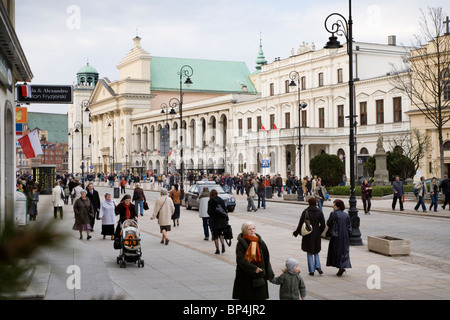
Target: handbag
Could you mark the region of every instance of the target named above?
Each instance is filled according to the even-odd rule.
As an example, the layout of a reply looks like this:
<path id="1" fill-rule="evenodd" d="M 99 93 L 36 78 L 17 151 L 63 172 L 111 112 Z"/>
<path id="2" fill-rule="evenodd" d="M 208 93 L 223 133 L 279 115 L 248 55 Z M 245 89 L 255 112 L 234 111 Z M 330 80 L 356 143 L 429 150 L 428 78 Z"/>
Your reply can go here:
<path id="1" fill-rule="evenodd" d="M 306 210 L 305 219 L 304 223 L 302 225 L 300 234 L 303 236 L 305 236 L 311 233 L 313 228 L 312 227 L 309 218 L 309 214 L 308 210 Z"/>
<path id="2" fill-rule="evenodd" d="M 335 220 L 332 225 L 332 227 L 328 229 L 326 233 L 326 237 L 338 237 L 338 229 L 337 220 Z"/>
<path id="3" fill-rule="evenodd" d="M 231 239 L 233 239 L 233 235 L 231 225 L 228 224 L 224 229 L 223 231 L 223 235 L 226 242 L 229 247 L 231 246 Z"/>
<path id="4" fill-rule="evenodd" d="M 252 280 L 252 287 L 257 288 L 262 287 L 266 285 L 266 281 L 264 277 L 265 273 L 264 268 L 257 276 L 257 277 Z"/>
<path id="5" fill-rule="evenodd" d="M 156 216 L 157 219 L 159 219 L 159 214 L 167 199 L 167 196 L 163 204 L 160 208 Z"/>
<path id="6" fill-rule="evenodd" d="M 148 210 L 149 208 L 148 204 L 145 200 L 143 203 L 143 208 L 144 210 Z"/>
<path id="7" fill-rule="evenodd" d="M 228 214 L 220 204 L 219 203 L 216 207 L 216 211 L 220 213 L 220 214 L 225 216 L 228 217 Z"/>

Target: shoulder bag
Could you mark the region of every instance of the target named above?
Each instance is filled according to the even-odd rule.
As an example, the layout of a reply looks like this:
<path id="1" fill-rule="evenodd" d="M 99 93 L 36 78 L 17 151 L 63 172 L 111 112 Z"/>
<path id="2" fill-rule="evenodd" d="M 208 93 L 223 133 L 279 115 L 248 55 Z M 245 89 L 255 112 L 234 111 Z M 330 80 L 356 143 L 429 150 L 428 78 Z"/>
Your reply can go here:
<path id="1" fill-rule="evenodd" d="M 160 208 L 156 216 L 157 219 L 159 219 L 159 214 L 167 199 L 167 196 L 163 204 Z"/>
<path id="2" fill-rule="evenodd" d="M 303 224 L 302 223 L 301 231 L 301 235 L 304 236 L 305 236 L 311 233 L 313 228 L 312 228 L 309 217 L 309 212 L 307 209 L 305 215 L 305 220 Z"/>

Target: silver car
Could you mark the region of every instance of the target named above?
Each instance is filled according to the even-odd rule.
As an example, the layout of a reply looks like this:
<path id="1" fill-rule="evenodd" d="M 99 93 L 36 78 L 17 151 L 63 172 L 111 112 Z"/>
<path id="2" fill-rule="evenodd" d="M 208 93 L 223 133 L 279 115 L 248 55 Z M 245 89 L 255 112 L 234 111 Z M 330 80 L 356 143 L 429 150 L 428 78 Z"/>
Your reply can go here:
<path id="1" fill-rule="evenodd" d="M 222 198 L 227 206 L 228 212 L 233 212 L 235 208 L 236 204 L 236 199 L 231 195 L 226 193 L 222 187 L 218 184 L 213 181 L 201 181 L 191 186 L 187 192 L 185 192 L 185 199 L 186 209 L 190 210 L 194 207 L 199 208 L 199 197 L 204 187 L 208 187 L 209 191 L 217 190 L 218 196 Z"/>

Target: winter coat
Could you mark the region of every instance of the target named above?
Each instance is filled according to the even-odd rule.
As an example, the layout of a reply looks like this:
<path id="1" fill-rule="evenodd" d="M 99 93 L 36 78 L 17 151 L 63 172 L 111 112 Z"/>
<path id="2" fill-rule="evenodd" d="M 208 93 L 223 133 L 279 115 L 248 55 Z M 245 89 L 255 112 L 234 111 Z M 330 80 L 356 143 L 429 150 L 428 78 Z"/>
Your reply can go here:
<path id="1" fill-rule="evenodd" d="M 94 212 L 98 213 L 97 212 L 101 209 L 100 208 L 101 203 L 98 191 L 94 190 L 93 191 L 92 195 L 88 189 L 86 192 L 87 199 L 88 197 L 94 208 Z"/>
<path id="2" fill-rule="evenodd" d="M 136 187 L 134 190 L 133 196 L 132 199 L 135 199 L 137 201 L 142 201 L 142 200 L 146 201 L 146 198 L 143 189 L 139 187 Z"/>
<path id="3" fill-rule="evenodd" d="M 319 210 L 317 206 L 310 206 L 302 212 L 299 223 L 297 228 L 293 234 L 296 238 L 300 233 L 301 229 L 304 222 L 305 221 L 306 211 L 308 211 L 310 222 L 313 229 L 311 233 L 305 236 L 302 236 L 302 242 L 301 247 L 303 251 L 313 254 L 318 254 L 321 250 L 321 235 L 325 228 L 325 222 L 323 213 Z"/>
<path id="4" fill-rule="evenodd" d="M 329 243 L 326 266 L 333 266 L 337 268 L 351 268 L 349 253 L 349 238 L 352 231 L 352 228 L 349 215 L 347 213 L 340 210 L 336 210 L 331 213 L 327 222 L 328 228 L 332 228 L 334 221 L 338 222 L 337 223 L 338 229 L 338 237 L 331 237 Z"/>
<path id="5" fill-rule="evenodd" d="M 172 200 L 169 196 L 165 195 L 163 196 L 162 196 L 156 200 L 153 212 L 152 219 L 156 218 L 157 217 L 159 211 L 158 224 L 161 226 L 166 226 L 171 224 L 171 218 L 175 210 L 174 204 Z"/>
<path id="6" fill-rule="evenodd" d="M 367 198 L 371 198 L 372 196 L 372 189 L 367 189 L 371 186 L 365 184 L 361 184 L 361 196 L 362 200 L 367 200 Z"/>
<path id="7" fill-rule="evenodd" d="M 210 199 L 210 192 L 208 191 L 204 191 L 200 194 L 199 199 L 199 217 L 202 218 L 207 218 L 209 217 L 208 212 L 208 203 Z"/>
<path id="8" fill-rule="evenodd" d="M 119 215 L 119 219 L 120 223 L 123 223 L 126 219 L 126 209 L 123 203 L 122 202 L 120 203 L 115 208 L 115 214 L 118 215 Z M 129 219 L 135 219 L 135 217 L 137 217 L 135 206 L 133 203 L 130 203 L 129 212 L 130 210 L 130 215 Z"/>
<path id="9" fill-rule="evenodd" d="M 100 204 L 99 218 L 102 218 L 102 224 L 105 225 L 114 225 L 116 221 L 115 214 L 115 208 L 116 206 L 114 200 L 109 201 L 105 200 Z"/>
<path id="10" fill-rule="evenodd" d="M 245 258 L 245 254 L 249 246 L 249 242 L 243 238 L 243 234 L 241 233 L 237 236 L 236 255 L 236 273 L 234 282 L 232 298 L 234 299 L 247 300 L 261 300 L 269 298 L 268 286 L 267 281 L 264 286 L 258 287 L 253 287 L 252 284 L 253 280 L 262 276 L 266 280 L 273 280 L 274 275 L 270 261 L 270 257 L 268 249 L 265 243 L 262 239 L 260 235 L 257 234 L 259 246 L 263 263 L 259 268 L 263 269 L 263 272 L 255 273 L 258 266 L 249 262 Z"/>
<path id="11" fill-rule="evenodd" d="M 62 194 L 65 198 L 64 190 L 61 186 L 57 185 L 52 190 L 52 198 L 53 206 L 56 207 L 63 207 L 64 205 L 64 199 L 60 198 Z"/>
<path id="12" fill-rule="evenodd" d="M 286 271 L 278 277 L 274 277 L 270 282 L 277 285 L 280 285 L 280 290 L 279 294 L 280 296 L 280 300 L 300 300 L 300 296 L 305 298 L 306 294 L 306 287 L 302 278 L 299 273 L 295 274 L 292 274 Z"/>
<path id="13" fill-rule="evenodd" d="M 93 206 L 91 202 L 88 198 L 84 199 L 80 198 L 75 201 L 73 208 L 75 215 L 75 225 L 90 225 L 90 218 L 89 216 L 94 214 L 94 210 Z"/>
<path id="14" fill-rule="evenodd" d="M 404 190 L 402 181 L 397 181 L 395 180 L 392 184 L 393 192 L 394 190 L 394 196 L 396 191 L 397 192 L 397 196 L 400 197 L 402 197 L 404 193 Z"/>
<path id="15" fill-rule="evenodd" d="M 227 207 L 223 199 L 218 196 L 214 198 L 213 198 L 208 201 L 208 207 L 207 212 L 211 219 L 210 222 L 211 229 L 215 230 L 216 229 L 221 229 L 225 228 L 228 224 L 228 214 L 223 214 L 219 212 L 216 208 L 219 204 L 227 213 Z"/>

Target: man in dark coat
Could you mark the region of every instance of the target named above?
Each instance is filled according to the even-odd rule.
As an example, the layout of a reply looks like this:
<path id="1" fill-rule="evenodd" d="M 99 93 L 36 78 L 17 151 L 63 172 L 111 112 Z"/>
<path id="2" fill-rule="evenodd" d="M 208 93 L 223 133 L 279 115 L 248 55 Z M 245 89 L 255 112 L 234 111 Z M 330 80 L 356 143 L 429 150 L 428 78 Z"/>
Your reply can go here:
<path id="1" fill-rule="evenodd" d="M 400 210 L 403 211 L 404 211 L 402 198 L 403 198 L 404 190 L 403 184 L 398 175 L 397 175 L 394 182 L 392 184 L 393 192 L 394 192 L 392 205 L 392 209 L 394 212 L 396 204 L 398 198 L 400 205 Z"/>
<path id="2" fill-rule="evenodd" d="M 100 200 L 99 194 L 94 188 L 93 184 L 89 182 L 87 189 L 87 193 L 86 195 L 92 203 L 94 210 L 94 216 L 90 216 L 90 223 L 92 230 L 90 231 L 94 231 L 94 228 L 95 220 L 98 216 L 98 214 L 100 210 L 101 201 Z"/>
<path id="3" fill-rule="evenodd" d="M 442 177 L 444 178 L 441 182 L 441 183 L 439 187 L 439 191 L 443 190 L 442 191 L 442 192 L 445 198 L 444 199 L 444 203 L 442 207 L 444 210 L 448 203 L 450 208 L 450 185 L 449 180 L 447 175 L 446 174 Z"/>

